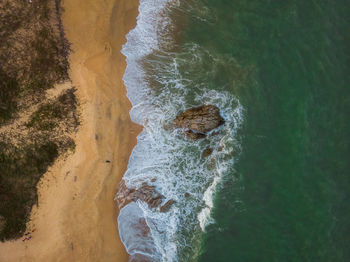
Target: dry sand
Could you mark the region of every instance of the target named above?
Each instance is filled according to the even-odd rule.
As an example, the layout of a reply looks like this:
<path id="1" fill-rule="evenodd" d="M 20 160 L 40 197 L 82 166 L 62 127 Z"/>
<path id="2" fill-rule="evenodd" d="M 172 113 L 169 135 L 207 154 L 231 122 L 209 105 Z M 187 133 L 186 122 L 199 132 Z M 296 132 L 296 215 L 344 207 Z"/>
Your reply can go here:
<path id="1" fill-rule="evenodd" d="M 0 262 L 39 261 L 61 261 L 70 262 L 81 261 L 102 262 L 109 261 L 118 262 L 127 261 L 128 256 L 118 236 L 116 221 L 117 216 L 114 198 L 117 185 L 126 169 L 129 156 L 133 147 L 136 143 L 136 136 L 141 128 L 130 122 L 129 116 L 130 104 L 126 97 L 126 93 L 122 78 L 125 68 L 125 60 L 120 51 L 122 45 L 125 41 L 125 34 L 136 25 L 138 0 L 64 0 L 64 9 L 63 20 L 68 39 L 72 44 L 73 52 L 70 57 L 71 67 L 70 75 L 81 104 L 81 123 L 75 139 L 77 146 L 74 154 L 60 157 L 44 176 L 38 185 L 39 205 L 33 208 L 28 229 L 33 230 L 32 239 L 28 241 L 17 240 L 0 244 Z"/>

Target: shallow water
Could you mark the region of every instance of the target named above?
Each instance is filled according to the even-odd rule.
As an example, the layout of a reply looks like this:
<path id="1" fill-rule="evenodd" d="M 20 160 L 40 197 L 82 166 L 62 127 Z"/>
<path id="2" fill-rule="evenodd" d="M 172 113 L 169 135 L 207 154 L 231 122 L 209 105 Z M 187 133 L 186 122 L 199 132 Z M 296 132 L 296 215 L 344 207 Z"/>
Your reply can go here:
<path id="1" fill-rule="evenodd" d="M 347 247 L 350 242 L 349 228 L 350 209 L 347 204 L 350 190 L 349 177 L 349 143 L 350 125 L 347 121 L 350 110 L 349 67 L 349 46 L 350 4 L 346 1 L 284 1 L 280 3 L 270 1 L 206 0 L 175 1 L 165 0 L 141 0 L 137 25 L 128 35 L 122 51 L 127 58 L 127 67 L 124 78 L 129 98 L 133 105 L 130 113 L 132 120 L 145 126 L 132 153 L 124 180 L 128 188 L 138 188 L 144 183 L 155 186 L 157 191 L 166 197 L 162 202 L 172 199 L 177 201 L 166 214 L 151 208 L 142 202 L 132 203 L 123 208 L 118 219 L 122 241 L 133 258 L 141 257 L 155 261 L 348 261 L 350 257 Z M 166 128 L 179 112 L 203 104 L 216 104 L 227 122 L 218 129 L 219 134 L 195 142 L 185 139 L 178 130 Z M 200 156 L 207 147 L 214 148 L 213 154 L 206 159 Z M 150 230 L 145 232 L 138 226 L 145 223 Z"/>

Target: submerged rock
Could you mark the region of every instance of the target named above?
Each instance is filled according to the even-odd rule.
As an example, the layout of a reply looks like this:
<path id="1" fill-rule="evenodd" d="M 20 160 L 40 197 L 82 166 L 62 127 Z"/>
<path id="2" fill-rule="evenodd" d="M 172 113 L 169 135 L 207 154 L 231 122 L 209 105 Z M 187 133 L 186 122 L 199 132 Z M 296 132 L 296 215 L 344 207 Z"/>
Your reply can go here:
<path id="1" fill-rule="evenodd" d="M 168 200 L 164 205 L 160 207 L 160 212 L 168 212 L 173 204 L 177 203 L 176 202 L 175 200 Z"/>
<path id="2" fill-rule="evenodd" d="M 221 117 L 219 108 L 213 105 L 205 105 L 198 107 L 186 110 L 186 111 L 178 115 L 174 121 L 174 122 L 178 128 L 185 128 L 190 130 L 195 133 L 199 133 L 203 135 L 204 134 L 220 126 L 226 121 Z"/>
<path id="3" fill-rule="evenodd" d="M 186 130 L 185 133 L 185 135 L 189 138 L 193 140 L 197 140 L 203 138 L 207 137 L 206 136 L 205 134 L 201 133 L 194 132 L 191 130 Z"/>
<path id="4" fill-rule="evenodd" d="M 216 136 L 220 134 L 220 132 L 218 131 L 214 131 L 216 132 L 212 132 L 210 135 L 210 137 Z"/>
<path id="5" fill-rule="evenodd" d="M 211 148 L 207 148 L 203 151 L 202 156 L 202 158 L 205 158 L 211 155 L 213 151 L 213 149 Z"/>
<path id="6" fill-rule="evenodd" d="M 151 257 L 147 256 L 143 254 L 137 253 L 133 253 L 130 257 L 129 261 L 132 262 L 154 262 L 154 259 Z"/>

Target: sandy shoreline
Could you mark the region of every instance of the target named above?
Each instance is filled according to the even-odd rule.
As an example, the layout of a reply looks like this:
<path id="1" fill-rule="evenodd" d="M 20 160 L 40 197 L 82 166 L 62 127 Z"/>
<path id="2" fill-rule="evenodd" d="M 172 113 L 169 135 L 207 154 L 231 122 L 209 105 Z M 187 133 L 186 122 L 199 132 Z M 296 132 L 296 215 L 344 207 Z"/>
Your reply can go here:
<path id="1" fill-rule="evenodd" d="M 125 59 L 120 52 L 121 46 L 125 41 L 125 34 L 136 25 L 138 0 L 108 0 L 104 1 L 82 0 L 65 0 L 63 4 L 64 9 L 63 21 L 68 40 L 72 43 L 73 52 L 70 57 L 70 74 L 73 84 L 77 89 L 77 95 L 81 104 L 81 125 L 75 139 L 77 145 L 75 153 L 67 157 L 61 157 L 42 178 L 38 186 L 39 206 L 33 208 L 28 229 L 36 229 L 30 241 L 24 242 L 22 240 L 0 243 L 0 261 L 114 261 L 127 261 L 128 256 L 118 236 L 116 221 L 117 216 L 114 198 L 117 185 L 126 169 L 129 156 L 136 142 L 136 136 L 141 129 L 130 121 L 129 112 L 131 105 L 125 95 L 126 91 L 122 79 L 125 68 Z M 112 163 L 105 163 L 108 159 Z"/>

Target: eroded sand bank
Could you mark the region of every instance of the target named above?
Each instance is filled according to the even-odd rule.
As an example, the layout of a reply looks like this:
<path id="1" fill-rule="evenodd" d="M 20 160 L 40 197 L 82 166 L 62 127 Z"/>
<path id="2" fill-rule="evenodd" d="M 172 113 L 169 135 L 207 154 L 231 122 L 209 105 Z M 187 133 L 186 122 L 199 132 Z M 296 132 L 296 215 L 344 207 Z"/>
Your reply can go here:
<path id="1" fill-rule="evenodd" d="M 65 0 L 63 4 L 65 9 L 63 20 L 68 39 L 72 44 L 73 51 L 70 58 L 71 69 L 70 74 L 73 84 L 77 89 L 81 113 L 81 123 L 75 139 L 77 146 L 74 154 L 67 157 L 61 157 L 42 178 L 39 184 L 39 206 L 33 208 L 28 229 L 33 230 L 32 239 L 25 242 L 19 240 L 0 244 L 0 261 L 91 261 L 95 262 L 106 261 L 120 262 L 127 261 L 128 256 L 119 238 L 116 222 L 116 207 L 113 200 L 117 185 L 126 169 L 129 156 L 134 145 L 140 128 L 131 122 L 129 116 L 130 104 L 126 97 L 126 93 L 122 78 L 126 63 L 120 52 L 121 47 L 125 41 L 125 34 L 136 25 L 138 0 Z"/>

